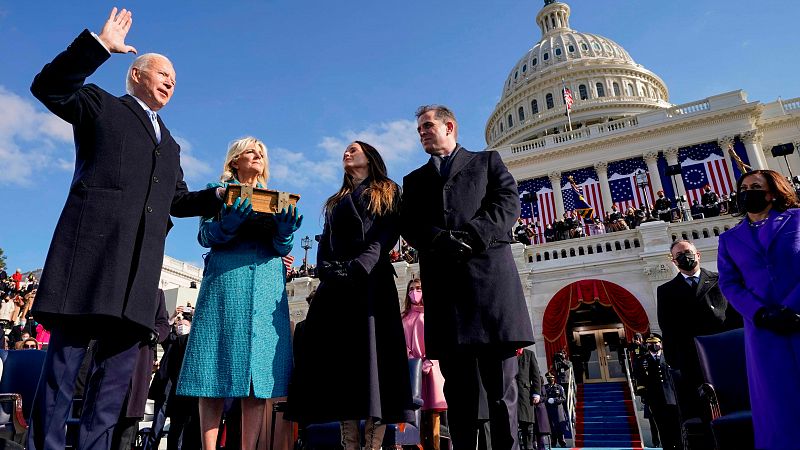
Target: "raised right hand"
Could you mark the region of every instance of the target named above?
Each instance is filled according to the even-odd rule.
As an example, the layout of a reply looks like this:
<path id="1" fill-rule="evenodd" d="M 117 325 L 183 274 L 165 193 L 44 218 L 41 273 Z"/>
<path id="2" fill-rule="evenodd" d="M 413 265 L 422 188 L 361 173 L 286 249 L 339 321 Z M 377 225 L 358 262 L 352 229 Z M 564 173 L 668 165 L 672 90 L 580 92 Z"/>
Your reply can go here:
<path id="1" fill-rule="evenodd" d="M 254 214 L 252 208 L 249 198 L 245 198 L 243 202 L 241 198 L 237 198 L 232 206 L 223 205 L 220 220 L 220 226 L 224 232 L 231 234 L 235 233 L 244 222 Z"/>
<path id="2" fill-rule="evenodd" d="M 105 23 L 98 37 L 105 45 L 111 53 L 132 53 L 136 54 L 137 50 L 133 47 L 125 44 L 125 38 L 132 24 L 132 12 L 123 8 L 118 14 L 116 6 L 112 10 L 108 19 Z"/>

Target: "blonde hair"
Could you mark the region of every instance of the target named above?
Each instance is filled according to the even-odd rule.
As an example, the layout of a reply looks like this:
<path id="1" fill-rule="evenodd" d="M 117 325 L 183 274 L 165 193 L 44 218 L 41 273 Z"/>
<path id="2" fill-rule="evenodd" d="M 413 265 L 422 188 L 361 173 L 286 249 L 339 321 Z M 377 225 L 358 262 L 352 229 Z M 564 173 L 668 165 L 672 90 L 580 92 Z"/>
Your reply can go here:
<path id="1" fill-rule="evenodd" d="M 223 166 L 223 171 L 220 177 L 220 181 L 224 182 L 228 182 L 234 179 L 238 180 L 237 176 L 236 169 L 232 167 L 232 163 L 238 159 L 248 148 L 249 146 L 254 145 L 260 150 L 264 163 L 262 172 L 257 177 L 257 181 L 266 189 L 269 176 L 269 164 L 267 152 L 267 148 L 263 142 L 254 137 L 249 136 L 233 141 L 230 145 L 225 158 Z"/>

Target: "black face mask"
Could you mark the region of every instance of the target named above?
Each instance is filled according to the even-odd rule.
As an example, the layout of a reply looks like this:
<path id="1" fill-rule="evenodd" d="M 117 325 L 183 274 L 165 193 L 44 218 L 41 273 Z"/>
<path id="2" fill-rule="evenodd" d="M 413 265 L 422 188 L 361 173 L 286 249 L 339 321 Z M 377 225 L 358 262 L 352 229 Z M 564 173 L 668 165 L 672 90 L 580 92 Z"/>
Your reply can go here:
<path id="1" fill-rule="evenodd" d="M 683 270 L 690 271 L 694 270 L 697 266 L 698 262 L 697 259 L 697 255 L 694 253 L 685 253 L 687 252 L 678 254 L 675 258 L 677 265 L 677 267 Z"/>
<path id="2" fill-rule="evenodd" d="M 662 347 L 661 344 L 648 344 L 647 349 L 652 353 L 656 353 L 661 350 Z"/>
<path id="3" fill-rule="evenodd" d="M 738 204 L 740 208 L 745 210 L 749 213 L 759 213 L 765 210 L 770 203 L 766 200 L 767 191 L 761 190 L 748 190 L 746 191 L 742 191 L 737 197 Z"/>

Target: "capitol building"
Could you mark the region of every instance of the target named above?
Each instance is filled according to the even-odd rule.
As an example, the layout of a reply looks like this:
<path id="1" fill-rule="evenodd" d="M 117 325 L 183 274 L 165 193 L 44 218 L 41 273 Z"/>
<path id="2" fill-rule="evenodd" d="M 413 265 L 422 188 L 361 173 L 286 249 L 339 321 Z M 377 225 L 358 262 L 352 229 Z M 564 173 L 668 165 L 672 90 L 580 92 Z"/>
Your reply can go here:
<path id="1" fill-rule="evenodd" d="M 574 196 L 569 179 L 574 180 L 599 218 L 614 206 L 621 210 L 652 203 L 655 193 L 663 190 L 668 198 L 684 196 L 690 203 L 707 183 L 721 196 L 733 191 L 740 169 L 733 155 L 754 169 L 770 168 L 789 176 L 791 168 L 800 169 L 798 151 L 786 157 L 772 157 L 772 147 L 787 143 L 800 148 L 800 98 L 768 103 L 749 100 L 744 90 L 719 93 L 686 104 L 672 105 L 667 84 L 657 75 L 634 61 L 634 57 L 612 39 L 571 28 L 569 4 L 548 0 L 535 17 L 542 38 L 511 65 L 500 99 L 485 124 L 486 151 L 498 151 L 518 183 L 523 199 L 523 219 L 539 223 L 539 231 L 573 207 Z M 600 381 L 624 379 L 616 360 L 616 347 L 636 332 L 660 332 L 656 312 L 656 288 L 678 274 L 668 255 L 671 242 L 679 238 L 692 240 L 702 254 L 702 266 L 715 271 L 718 235 L 735 225 L 739 219 L 728 215 L 697 220 L 665 222 L 647 222 L 634 229 L 534 245 L 512 244 L 516 262 L 525 291 L 541 367 L 555 350 L 588 346 L 595 350 L 590 372 Z M 319 280 L 301 277 L 288 284 L 293 321 L 303 319 L 307 306 L 304 299 Z M 416 264 L 395 263 L 398 290 L 402 298 L 408 278 L 420 273 Z M 571 90 L 573 100 L 568 121 L 563 88 Z M 646 171 L 648 186 L 638 187 L 634 174 Z M 670 166 L 681 166 L 681 174 L 668 175 Z"/>

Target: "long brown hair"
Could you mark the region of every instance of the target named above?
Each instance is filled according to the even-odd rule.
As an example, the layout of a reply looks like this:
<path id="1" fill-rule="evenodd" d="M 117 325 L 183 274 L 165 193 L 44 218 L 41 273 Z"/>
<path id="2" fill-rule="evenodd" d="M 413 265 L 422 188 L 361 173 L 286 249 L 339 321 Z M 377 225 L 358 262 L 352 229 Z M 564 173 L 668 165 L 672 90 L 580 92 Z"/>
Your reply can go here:
<path id="1" fill-rule="evenodd" d="M 398 206 L 396 201 L 398 190 L 397 184 L 388 178 L 386 166 L 381 156 L 373 146 L 361 141 L 353 141 L 360 145 L 368 161 L 369 185 L 361 195 L 369 197 L 368 209 L 371 213 L 379 216 L 396 210 Z M 357 186 L 351 176 L 345 172 L 340 190 L 335 194 L 327 199 L 324 209 L 326 214 L 330 213 L 333 209 L 343 198 L 351 193 Z"/>
<path id="2" fill-rule="evenodd" d="M 421 284 L 421 280 L 418 278 L 412 278 L 407 284 L 406 293 L 404 301 L 403 309 L 402 310 L 401 317 L 405 317 L 410 310 L 412 305 L 410 301 L 409 295 L 412 284 L 416 282 Z M 424 299 L 421 303 L 421 305 L 424 305 Z"/>
<path id="3" fill-rule="evenodd" d="M 768 192 L 772 194 L 774 198 L 771 208 L 781 212 L 791 208 L 795 208 L 800 207 L 800 202 L 792 185 L 779 173 L 773 170 L 753 170 L 742 175 L 737 182 L 737 200 L 741 192 L 741 186 L 744 179 L 749 176 L 760 174 L 765 178 L 768 186 Z"/>

